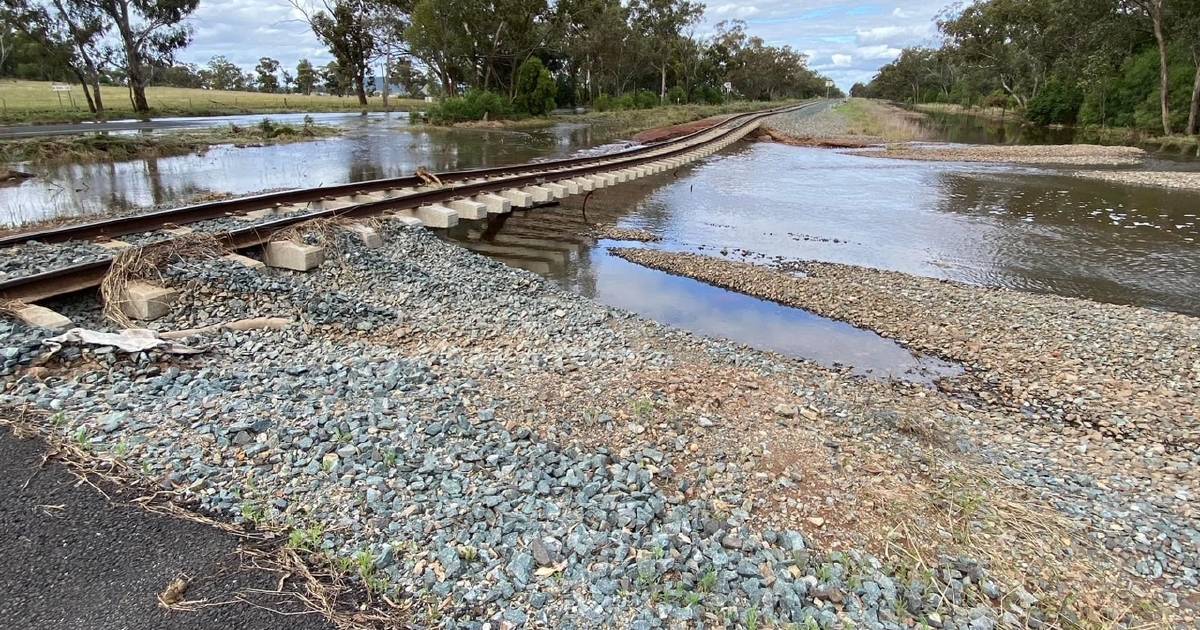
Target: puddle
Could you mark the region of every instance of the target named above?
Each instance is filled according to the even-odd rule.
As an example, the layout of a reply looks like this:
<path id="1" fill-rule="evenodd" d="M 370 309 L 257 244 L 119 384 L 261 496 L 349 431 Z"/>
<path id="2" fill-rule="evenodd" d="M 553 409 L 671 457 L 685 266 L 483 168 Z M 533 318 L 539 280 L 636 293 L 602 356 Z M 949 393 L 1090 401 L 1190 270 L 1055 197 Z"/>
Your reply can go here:
<path id="1" fill-rule="evenodd" d="M 489 228 L 482 222 L 465 223 L 445 234 L 447 238 L 477 252 L 556 280 L 562 287 L 611 306 L 639 314 L 648 319 L 710 337 L 720 338 L 810 361 L 830 368 L 848 368 L 853 374 L 879 379 L 896 379 L 928 385 L 939 378 L 961 374 L 961 367 L 936 358 L 919 356 L 896 343 L 873 332 L 798 309 L 763 300 L 631 263 L 607 253 L 608 246 L 637 244 L 605 240 L 597 241 L 577 236 L 575 217 L 551 209 L 493 219 Z"/>
<path id="2" fill-rule="evenodd" d="M 726 339 L 834 368 L 847 367 L 853 374 L 881 379 L 895 379 L 930 385 L 937 379 L 962 373 L 961 367 L 937 358 L 919 356 L 896 343 L 873 332 L 796 308 L 785 306 L 709 285 L 702 282 L 643 267 L 608 254 L 602 248 L 616 243 L 603 241 L 592 253 L 589 274 L 593 277 L 591 297 L 599 302 L 634 312 L 649 319 L 706 336 Z"/>

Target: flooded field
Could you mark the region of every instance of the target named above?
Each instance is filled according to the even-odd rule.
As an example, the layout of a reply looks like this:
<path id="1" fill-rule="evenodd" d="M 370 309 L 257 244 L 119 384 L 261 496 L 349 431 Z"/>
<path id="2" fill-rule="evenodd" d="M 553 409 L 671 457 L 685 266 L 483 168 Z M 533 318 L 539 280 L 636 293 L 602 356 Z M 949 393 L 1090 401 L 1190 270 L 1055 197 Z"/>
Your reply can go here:
<path id="1" fill-rule="evenodd" d="M 439 171 L 518 163 L 561 156 L 613 140 L 614 132 L 591 125 L 564 123 L 530 131 L 449 129 L 410 125 L 407 113 L 387 115 L 317 114 L 318 122 L 347 128 L 340 137 L 293 144 L 249 147 L 217 146 L 201 154 L 124 161 L 43 166 L 23 164 L 17 168 L 39 175 L 14 186 L 0 187 L 0 226 L 67 216 L 84 216 L 109 210 L 184 204 L 212 194 L 243 194 L 272 189 L 314 186 L 412 174 L 420 166 Z M 262 116 L 226 117 L 221 123 L 255 124 Z M 270 116 L 285 123 L 300 115 Z"/>
<path id="2" fill-rule="evenodd" d="M 1044 168 L 886 160 L 834 151 L 745 142 L 696 165 L 564 201 L 562 207 L 538 209 L 462 225 L 446 236 L 480 253 L 555 279 L 562 287 L 661 322 L 867 375 L 927 383 L 959 368 L 936 359 L 918 356 L 879 335 L 807 313 L 640 267 L 606 254 L 610 242 L 588 237 L 589 224 L 599 222 L 648 230 L 664 239 L 652 246 L 675 251 L 694 251 L 767 265 L 813 260 L 865 266 L 989 286 L 1131 304 L 1200 315 L 1200 197 L 1194 193 L 1127 186 L 1072 177 L 1067 171 Z M 336 116 L 323 122 L 347 126 L 344 136 L 322 141 L 268 147 L 217 147 L 204 154 L 106 164 L 69 165 L 37 170 L 41 178 L 0 190 L 0 204 L 9 223 L 124 208 L 179 204 L 204 196 L 346 182 L 409 174 L 420 166 L 443 171 L 564 156 L 616 140 L 611 130 L 565 123 L 534 131 L 452 130 L 410 126 L 406 115 Z M 931 123 L 930 132 L 955 141 L 1053 141 L 1057 138 L 994 136 L 978 125 L 951 129 Z M 1154 168 L 1196 168 L 1196 164 L 1168 156 L 1152 160 Z"/>
<path id="3" fill-rule="evenodd" d="M 1194 193 L 1125 186 L 1076 178 L 1055 170 L 888 160 L 772 144 L 744 144 L 695 167 L 599 191 L 588 202 L 588 218 L 651 231 L 665 239 L 655 247 L 725 256 L 763 264 L 816 260 L 866 266 L 990 286 L 1056 294 L 1200 314 L 1200 199 Z M 488 231 L 489 238 L 502 238 L 509 229 L 525 234 L 531 230 L 551 239 L 583 229 L 580 202 L 573 199 L 536 221 L 518 217 Z M 567 287 L 596 296 L 606 270 L 590 255 L 541 260 L 542 272 L 558 278 Z"/>

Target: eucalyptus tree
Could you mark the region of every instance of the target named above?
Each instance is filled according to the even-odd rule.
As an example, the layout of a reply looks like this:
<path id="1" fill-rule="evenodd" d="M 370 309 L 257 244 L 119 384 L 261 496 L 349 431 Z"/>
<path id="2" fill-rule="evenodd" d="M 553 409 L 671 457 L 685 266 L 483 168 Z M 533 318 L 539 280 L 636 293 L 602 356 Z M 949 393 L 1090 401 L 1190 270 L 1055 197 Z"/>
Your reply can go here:
<path id="1" fill-rule="evenodd" d="M 111 22 L 119 38 L 123 61 L 122 69 L 126 78 L 133 107 L 136 112 L 145 113 L 150 109 L 145 92 L 155 65 L 171 65 L 175 52 L 185 47 L 190 42 L 191 28 L 183 23 L 197 8 L 199 0 L 75 0 L 103 15 Z"/>
<path id="2" fill-rule="evenodd" d="M 104 14 L 88 3 L 77 0 L 5 0 L 7 16 L 13 26 L 40 43 L 49 55 L 59 57 L 80 82 L 90 111 L 99 119 L 104 118 L 104 105 L 99 83 L 111 59 L 111 50 L 103 46 L 103 40 L 111 25 Z"/>
<path id="3" fill-rule="evenodd" d="M 704 8 L 702 4 L 688 0 L 631 0 L 629 6 L 634 26 L 649 44 L 653 52 L 654 64 L 660 71 L 660 100 L 665 101 L 667 90 L 667 71 L 673 56 L 679 48 L 682 32 L 699 21 L 703 13 Z"/>

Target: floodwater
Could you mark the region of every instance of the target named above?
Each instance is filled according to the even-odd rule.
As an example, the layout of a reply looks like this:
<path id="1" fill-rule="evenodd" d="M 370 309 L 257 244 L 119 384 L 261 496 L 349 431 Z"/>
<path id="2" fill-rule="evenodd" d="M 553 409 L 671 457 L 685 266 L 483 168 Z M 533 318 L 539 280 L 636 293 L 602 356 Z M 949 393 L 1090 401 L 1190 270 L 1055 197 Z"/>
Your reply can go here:
<path id="1" fill-rule="evenodd" d="M 0 226 L 67 216 L 83 216 L 108 211 L 182 204 L 219 194 L 245 194 L 280 188 L 305 187 L 409 175 L 422 166 L 434 171 L 455 170 L 526 162 L 534 159 L 559 157 L 611 141 L 615 134 L 609 129 L 570 122 L 528 131 L 476 129 L 449 129 L 410 125 L 407 113 L 370 115 L 344 114 L 313 115 L 323 123 L 345 127 L 346 132 L 338 137 L 292 144 L 242 147 L 223 144 L 200 154 L 123 161 L 44 166 L 19 163 L 16 168 L 39 175 L 13 186 L 0 187 Z M 239 123 L 254 124 L 264 116 L 225 117 Z M 270 116 L 271 120 L 289 121 L 298 115 Z"/>
<path id="2" fill-rule="evenodd" d="M 892 160 L 766 143 L 744 143 L 689 168 L 597 191 L 587 203 L 588 219 L 648 230 L 664 238 L 653 246 L 680 251 L 695 251 L 762 264 L 814 260 L 873 267 L 988 286 L 1056 294 L 1200 315 L 1200 195 L 1192 192 L 1126 186 L 1077 178 L 1052 169 Z M 594 256 L 514 261 L 559 279 L 568 288 L 604 299 L 607 270 Z M 560 215 L 544 215 L 535 227 L 519 216 L 478 236 L 503 239 L 511 231 L 553 239 L 582 230 L 582 209 L 577 198 L 565 201 Z"/>
<path id="3" fill-rule="evenodd" d="M 1053 168 L 901 161 L 767 143 L 744 143 L 671 174 L 661 174 L 565 200 L 561 207 L 517 212 L 485 222 L 466 223 L 446 236 L 468 247 L 554 279 L 567 289 L 662 322 L 872 376 L 927 382 L 958 368 L 911 352 L 869 331 L 635 265 L 606 254 L 608 244 L 584 236 L 588 221 L 648 229 L 664 239 L 652 247 L 722 256 L 763 264 L 815 260 L 866 266 L 964 282 L 1200 314 L 1200 194 L 1085 180 Z M 0 190 L 0 208 L 9 222 L 124 208 L 184 203 L 207 196 L 409 175 L 420 166 L 445 171 L 575 154 L 617 140 L 611 130 L 565 123 L 534 131 L 436 129 L 409 125 L 407 115 L 346 116 L 328 121 L 348 128 L 342 137 L 306 143 L 249 148 L 217 147 L 201 155 L 56 167 L 38 171 L 44 177 Z M 989 135 L 980 125 L 950 129 L 930 122 L 930 135 L 951 141 L 1051 141 L 1055 138 Z M 1198 162 L 1156 155 L 1151 168 L 1196 169 Z"/>

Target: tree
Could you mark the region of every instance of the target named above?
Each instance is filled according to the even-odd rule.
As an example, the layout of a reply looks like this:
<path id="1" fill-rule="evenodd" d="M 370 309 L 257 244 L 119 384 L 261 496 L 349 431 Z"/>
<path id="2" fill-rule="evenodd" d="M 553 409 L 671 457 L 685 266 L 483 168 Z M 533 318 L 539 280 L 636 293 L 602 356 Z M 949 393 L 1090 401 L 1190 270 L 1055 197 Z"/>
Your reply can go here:
<path id="1" fill-rule="evenodd" d="M 320 80 L 325 91 L 336 96 L 345 96 L 346 94 L 353 85 L 353 78 L 348 76 L 336 61 L 331 61 L 320 70 Z"/>
<path id="2" fill-rule="evenodd" d="M 656 64 L 660 71 L 660 99 L 666 101 L 667 85 L 666 73 L 672 57 L 679 44 L 682 31 L 699 20 L 703 12 L 703 5 L 687 0 L 632 0 L 629 5 L 634 23 L 642 35 L 652 43 Z"/>
<path id="3" fill-rule="evenodd" d="M 292 87 L 295 82 L 295 78 L 288 70 L 283 70 L 282 75 L 282 80 L 284 87 L 284 93 L 292 93 Z"/>
<path id="4" fill-rule="evenodd" d="M 1165 135 L 1171 135 L 1169 92 L 1169 84 L 1168 47 L 1166 39 L 1166 28 L 1164 24 L 1166 12 L 1166 0 L 1123 0 L 1128 8 L 1133 12 L 1140 15 L 1149 22 L 1157 45 L 1159 56 L 1159 69 L 1160 89 L 1159 100 L 1163 130 Z"/>
<path id="5" fill-rule="evenodd" d="M 555 107 L 555 94 L 557 90 L 555 82 L 539 58 L 534 57 L 524 62 L 520 67 L 518 72 L 513 103 L 518 112 L 537 116 L 550 113 Z"/>
<path id="6" fill-rule="evenodd" d="M 80 82 L 90 111 L 99 119 L 104 118 L 104 106 L 100 88 L 100 80 L 111 56 L 101 44 L 110 24 L 102 13 L 87 3 L 79 0 L 50 0 L 43 3 L 29 2 L 25 0 L 7 0 L 9 14 L 15 26 L 42 44 L 48 53 L 61 55 L 66 65 Z"/>
<path id="7" fill-rule="evenodd" d="M 350 78 L 360 105 L 367 106 L 366 73 L 377 52 L 376 45 L 374 15 L 375 4 L 370 0 L 326 0 L 323 10 L 310 11 L 301 7 L 297 0 L 292 3 L 305 15 L 315 35 L 329 48 L 335 59 L 342 75 Z"/>
<path id="8" fill-rule="evenodd" d="M 261 57 L 255 68 L 259 90 L 263 92 L 278 92 L 279 88 L 279 81 L 277 75 L 280 69 L 280 62 L 268 57 Z"/>
<path id="9" fill-rule="evenodd" d="M 131 94 L 131 101 L 136 112 L 144 113 L 150 110 L 145 91 L 151 78 L 148 71 L 154 63 L 169 65 L 173 60 L 174 52 L 186 46 L 190 40 L 191 28 L 181 23 L 197 8 L 199 0 L 78 0 L 106 16 L 114 25 L 120 38 L 124 57 L 123 69 Z"/>
<path id="10" fill-rule="evenodd" d="M 312 64 L 306 59 L 301 59 L 297 64 L 295 81 L 296 79 L 297 90 L 305 95 L 311 94 L 317 81 L 317 77 L 316 72 Z"/>
<path id="11" fill-rule="evenodd" d="M 247 87 L 246 78 L 240 67 L 229 61 L 226 57 L 219 55 L 210 59 L 207 67 L 199 72 L 206 87 L 216 90 L 241 90 Z"/>

